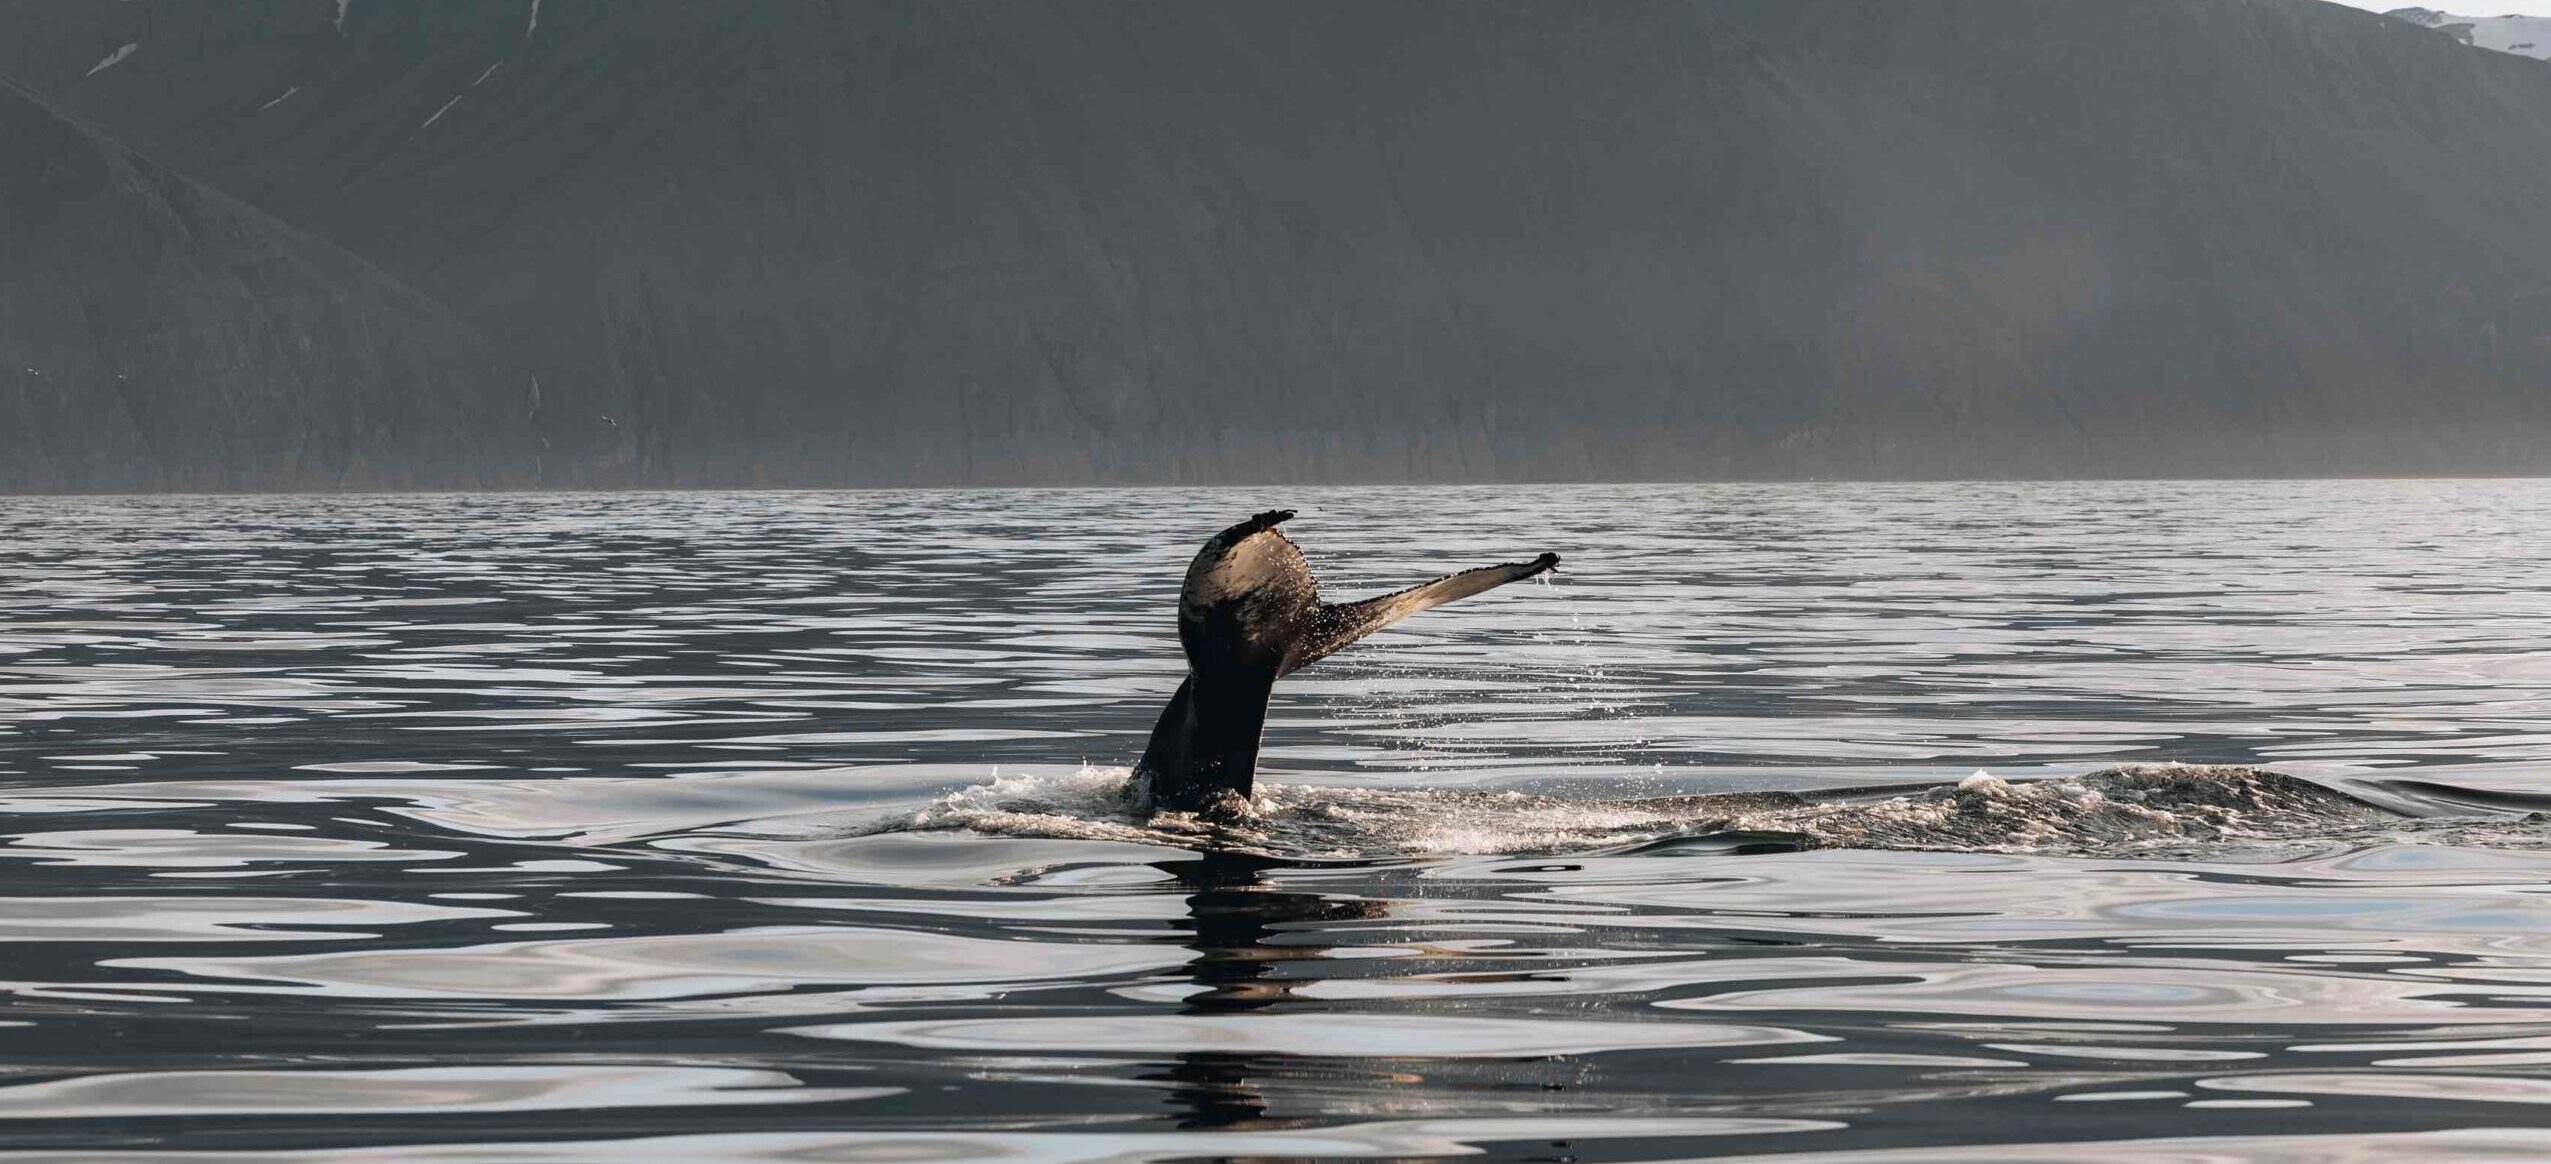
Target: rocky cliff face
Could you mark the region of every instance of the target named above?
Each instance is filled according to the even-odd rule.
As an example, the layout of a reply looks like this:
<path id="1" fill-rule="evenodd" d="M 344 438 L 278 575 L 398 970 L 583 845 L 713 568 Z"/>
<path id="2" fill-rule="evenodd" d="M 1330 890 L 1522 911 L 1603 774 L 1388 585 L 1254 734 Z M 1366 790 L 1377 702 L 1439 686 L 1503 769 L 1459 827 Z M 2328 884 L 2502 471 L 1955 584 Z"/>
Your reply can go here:
<path id="1" fill-rule="evenodd" d="M 0 139 L 9 154 L 0 176 L 0 489 L 307 489 L 353 485 L 463 488 L 526 484 L 537 479 L 537 434 L 523 415 L 521 382 L 474 331 L 439 306 L 353 257 L 169 171 L 62 116 L 15 85 L 0 83 Z"/>
<path id="2" fill-rule="evenodd" d="M 0 0 L 0 64 L 90 120 L 388 272 L 441 307 L 506 363 L 458 412 L 474 440 L 527 433 L 550 485 L 1834 476 L 2374 473 L 2551 469 L 2551 70 L 2315 0 L 2162 0 L 2128 5 L 1962 0 L 1388 4 L 675 3 L 501 0 L 275 2 Z"/>

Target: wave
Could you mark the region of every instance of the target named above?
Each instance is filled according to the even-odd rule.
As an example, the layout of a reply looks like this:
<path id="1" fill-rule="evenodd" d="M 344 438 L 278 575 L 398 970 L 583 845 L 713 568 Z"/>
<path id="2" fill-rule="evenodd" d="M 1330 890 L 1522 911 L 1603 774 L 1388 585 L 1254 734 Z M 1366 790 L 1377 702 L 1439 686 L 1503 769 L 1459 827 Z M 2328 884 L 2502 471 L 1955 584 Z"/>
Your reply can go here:
<path id="1" fill-rule="evenodd" d="M 944 794 L 917 811 L 863 827 L 859 832 L 959 829 L 994 834 L 1236 848 L 1295 858 L 1365 859 L 1596 850 L 1631 852 L 1744 852 L 1833 848 L 2094 854 L 2173 852 L 2407 839 L 2423 832 L 2456 843 L 2526 845 L 2551 840 L 2551 820 L 2536 813 L 2510 819 L 2504 807 L 2469 798 L 2449 802 L 2478 815 L 2422 819 L 2313 781 L 2247 766 L 2155 764 L 2116 767 L 2077 777 L 2011 781 L 1980 773 L 1954 784 L 1823 793 L 1757 792 L 1609 800 L 1456 789 L 1373 789 L 1271 784 L 1262 786 L 1249 817 L 1213 822 L 1171 813 L 1146 819 L 1134 813 L 1130 770 L 1110 767 L 1004 777 Z"/>

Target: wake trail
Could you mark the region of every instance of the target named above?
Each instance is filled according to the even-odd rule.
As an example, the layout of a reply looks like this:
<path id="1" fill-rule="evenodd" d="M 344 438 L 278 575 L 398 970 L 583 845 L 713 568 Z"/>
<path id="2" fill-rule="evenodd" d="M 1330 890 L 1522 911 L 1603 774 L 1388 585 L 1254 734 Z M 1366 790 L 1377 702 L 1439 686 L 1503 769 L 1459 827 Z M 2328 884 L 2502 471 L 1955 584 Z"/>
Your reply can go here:
<path id="1" fill-rule="evenodd" d="M 2127 854 L 2284 844 L 2365 842 L 2396 833 L 2461 829 L 2454 837 L 2499 844 L 2551 843 L 2551 828 L 2535 817 L 2414 818 L 2315 782 L 2255 767 L 2157 764 L 2116 767 L 2078 777 L 2007 781 L 1981 773 L 1953 785 L 1840 793 L 1755 792 L 1612 800 L 1470 790 L 1262 786 L 1249 817 L 1215 822 L 1178 814 L 1138 815 L 1127 768 L 1086 768 L 1074 773 L 1003 777 L 946 793 L 920 809 L 863 825 L 855 833 L 962 830 L 988 834 L 1239 849 L 1295 858 L 1378 859 L 1598 850 L 1653 851 L 1663 842 L 1713 841 L 1699 848 L 1727 852 L 1837 848 L 2069 854 Z"/>

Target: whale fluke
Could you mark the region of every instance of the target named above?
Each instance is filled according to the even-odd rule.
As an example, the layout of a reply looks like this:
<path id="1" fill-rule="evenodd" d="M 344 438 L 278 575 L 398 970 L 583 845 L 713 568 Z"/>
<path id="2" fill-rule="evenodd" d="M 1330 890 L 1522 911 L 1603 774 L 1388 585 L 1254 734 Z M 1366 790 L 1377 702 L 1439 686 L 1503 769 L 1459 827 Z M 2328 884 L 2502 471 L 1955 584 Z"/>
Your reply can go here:
<path id="1" fill-rule="evenodd" d="M 1306 561 L 1276 526 L 1294 516 L 1291 510 L 1263 511 L 1208 540 L 1187 571 L 1178 607 L 1179 634 L 1190 672 L 1156 723 L 1134 780 L 1143 811 L 1229 812 L 1244 805 L 1252 790 L 1255 762 L 1273 681 L 1415 613 L 1556 568 L 1559 556 L 1546 552 L 1529 561 L 1474 568 L 1385 595 L 1350 603 L 1322 604 Z"/>
<path id="2" fill-rule="evenodd" d="M 1322 605 L 1311 629 L 1296 641 L 1283 670 L 1289 673 L 1411 615 L 1515 581 L 1554 569 L 1559 561 L 1557 554 L 1545 552 L 1529 562 L 1494 565 L 1466 570 L 1393 593 L 1350 603 Z"/>

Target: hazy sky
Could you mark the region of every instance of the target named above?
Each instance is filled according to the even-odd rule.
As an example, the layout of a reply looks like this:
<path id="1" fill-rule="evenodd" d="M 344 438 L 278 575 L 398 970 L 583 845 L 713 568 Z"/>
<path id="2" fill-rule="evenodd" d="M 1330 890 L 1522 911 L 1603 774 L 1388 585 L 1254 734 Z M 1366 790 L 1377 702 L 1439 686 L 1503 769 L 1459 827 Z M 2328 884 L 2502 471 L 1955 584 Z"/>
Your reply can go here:
<path id="1" fill-rule="evenodd" d="M 2379 11 L 2411 6 L 2426 7 L 2466 16 L 2490 16 L 2515 14 L 2551 17 L 2551 0 L 2464 0 L 2460 2 L 2440 2 L 2436 0 L 2337 0 L 2352 6 Z"/>

